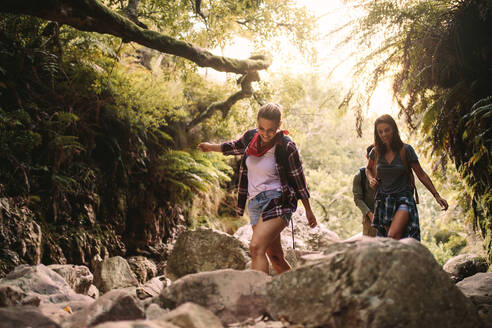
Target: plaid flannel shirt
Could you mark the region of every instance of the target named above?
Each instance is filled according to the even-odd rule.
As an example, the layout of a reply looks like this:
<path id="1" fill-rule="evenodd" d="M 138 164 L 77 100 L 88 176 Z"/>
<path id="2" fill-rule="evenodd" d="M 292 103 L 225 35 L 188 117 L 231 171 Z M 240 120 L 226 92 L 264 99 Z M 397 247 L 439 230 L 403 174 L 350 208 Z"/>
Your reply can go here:
<path id="1" fill-rule="evenodd" d="M 263 220 L 281 216 L 285 214 L 294 213 L 297 208 L 298 199 L 306 199 L 310 197 L 302 167 L 302 163 L 297 148 L 292 140 L 286 136 L 283 136 L 284 141 L 277 145 L 275 152 L 276 168 L 281 180 L 281 187 L 282 197 L 271 201 L 264 210 L 262 214 Z M 246 160 L 247 156 L 247 148 L 252 138 L 258 130 L 254 129 L 248 131 L 238 140 L 227 142 L 221 144 L 221 150 L 224 155 L 242 155 L 239 173 L 238 200 L 236 212 L 239 216 L 243 216 L 248 194 L 248 182 Z M 285 161 L 282 158 L 280 147 L 284 147 Z"/>
<path id="2" fill-rule="evenodd" d="M 390 227 L 395 214 L 399 206 L 403 204 L 407 204 L 409 211 L 409 220 L 406 228 L 401 238 L 410 237 L 420 241 L 420 232 L 419 217 L 416 203 L 411 191 L 406 191 L 404 192 L 386 194 L 378 192 L 376 198 L 374 218 L 372 224 L 378 231 L 377 236 L 383 237 L 387 237 L 387 233 L 385 227 Z"/>

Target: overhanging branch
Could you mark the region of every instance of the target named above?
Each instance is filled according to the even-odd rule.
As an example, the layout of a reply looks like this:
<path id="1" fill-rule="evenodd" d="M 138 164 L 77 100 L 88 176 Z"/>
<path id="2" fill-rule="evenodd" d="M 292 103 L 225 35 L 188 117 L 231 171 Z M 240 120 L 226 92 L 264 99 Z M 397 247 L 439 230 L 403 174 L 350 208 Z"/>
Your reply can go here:
<path id="1" fill-rule="evenodd" d="M 124 42 L 132 41 L 153 49 L 166 53 L 182 57 L 194 62 L 201 67 L 209 67 L 222 72 L 231 72 L 241 74 L 248 74 L 249 72 L 266 69 L 270 66 L 271 60 L 265 56 L 255 56 L 254 59 L 241 60 L 220 56 L 216 56 L 206 50 L 194 45 L 151 30 L 141 28 L 127 18 L 120 15 L 110 9 L 97 0 L 2 0 L 0 11 L 5 13 L 30 15 L 68 25 L 80 30 L 109 34 L 122 38 Z"/>

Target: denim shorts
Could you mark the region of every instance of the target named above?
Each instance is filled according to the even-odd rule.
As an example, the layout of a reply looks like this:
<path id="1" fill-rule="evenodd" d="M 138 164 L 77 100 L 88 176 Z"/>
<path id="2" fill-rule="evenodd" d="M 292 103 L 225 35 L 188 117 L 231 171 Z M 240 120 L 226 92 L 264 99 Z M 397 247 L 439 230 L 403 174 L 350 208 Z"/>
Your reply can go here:
<path id="1" fill-rule="evenodd" d="M 407 204 L 403 204 L 399 205 L 399 206 L 396 211 L 402 210 L 408 213 L 409 213 L 409 209 Z"/>
<path id="2" fill-rule="evenodd" d="M 282 196 L 281 191 L 273 190 L 268 190 L 262 192 L 258 194 L 253 198 L 249 200 L 248 207 L 248 211 L 250 219 L 250 224 L 254 226 L 258 223 L 260 217 L 263 211 L 272 199 L 280 198 Z M 281 216 L 285 221 L 289 224 L 292 214 L 288 213 Z"/>

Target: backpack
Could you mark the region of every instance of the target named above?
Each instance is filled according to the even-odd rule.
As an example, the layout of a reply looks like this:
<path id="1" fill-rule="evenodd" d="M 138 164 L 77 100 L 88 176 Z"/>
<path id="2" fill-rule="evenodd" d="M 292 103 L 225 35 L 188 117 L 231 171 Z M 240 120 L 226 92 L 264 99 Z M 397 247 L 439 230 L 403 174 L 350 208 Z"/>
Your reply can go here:
<path id="1" fill-rule="evenodd" d="M 418 194 L 415 183 L 415 179 L 412 168 L 409 166 L 407 161 L 406 154 L 405 144 L 403 144 L 402 148 L 401 148 L 399 153 L 402 161 L 404 165 L 406 174 L 407 174 L 410 184 L 412 188 L 412 192 L 414 193 L 415 199 L 416 204 L 419 204 L 419 199 Z M 375 165 L 377 166 L 378 161 L 379 157 L 377 151 L 375 151 Z M 376 172 L 376 178 L 378 178 L 377 173 L 377 169 Z M 377 192 L 376 194 L 375 192 L 375 198 L 376 196 Z"/>

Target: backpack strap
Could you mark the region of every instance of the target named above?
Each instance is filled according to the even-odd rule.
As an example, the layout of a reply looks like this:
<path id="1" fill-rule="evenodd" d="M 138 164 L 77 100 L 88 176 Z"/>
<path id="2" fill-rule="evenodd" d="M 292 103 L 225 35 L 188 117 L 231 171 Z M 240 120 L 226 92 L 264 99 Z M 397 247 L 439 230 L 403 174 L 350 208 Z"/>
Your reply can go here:
<path id="1" fill-rule="evenodd" d="M 287 144 L 290 140 L 290 138 L 285 135 L 282 135 L 281 141 L 277 143 L 278 154 L 279 156 L 279 160 L 282 166 L 283 166 L 286 170 L 288 165 L 287 150 Z M 291 224 L 292 242 L 292 246 L 295 251 L 294 227 L 294 221 L 292 217 L 291 220 Z M 286 200 L 282 199 L 282 203 Z M 287 175 L 285 178 L 288 179 Z"/>
<path id="2" fill-rule="evenodd" d="M 400 157 L 404 165 L 406 174 L 407 174 L 410 184 L 415 195 L 415 198 L 416 204 L 419 204 L 419 199 L 418 194 L 415 183 L 415 179 L 412 168 L 408 165 L 406 153 L 405 143 L 400 150 Z"/>
<path id="3" fill-rule="evenodd" d="M 374 174 L 375 179 L 379 181 L 379 174 L 378 176 L 377 166 L 379 158 L 379 154 L 375 147 L 373 148 L 374 154 Z M 374 199 L 378 198 L 377 197 L 378 192 L 379 188 L 377 188 L 374 193 Z"/>
<path id="4" fill-rule="evenodd" d="M 366 173 L 366 167 L 362 167 L 358 170 L 360 171 L 361 179 L 361 184 L 363 195 L 363 197 L 365 197 L 366 191 L 365 184 L 366 186 L 366 178 L 367 180 Z"/>

